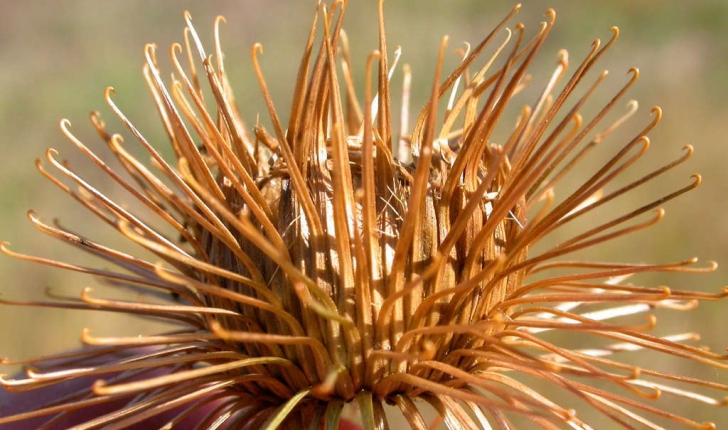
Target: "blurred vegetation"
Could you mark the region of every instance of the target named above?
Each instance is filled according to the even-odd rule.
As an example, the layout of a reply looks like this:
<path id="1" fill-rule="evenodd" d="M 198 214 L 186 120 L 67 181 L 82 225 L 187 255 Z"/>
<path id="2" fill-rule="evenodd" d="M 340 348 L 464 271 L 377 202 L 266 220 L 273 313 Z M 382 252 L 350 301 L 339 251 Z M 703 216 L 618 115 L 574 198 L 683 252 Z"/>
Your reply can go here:
<path id="1" fill-rule="evenodd" d="M 101 143 L 88 123 L 87 112 L 99 109 L 114 130 L 122 131 L 103 102 L 103 89 L 110 84 L 118 91 L 115 100 L 151 141 L 162 147 L 167 144 L 141 74 L 144 42 L 157 42 L 159 61 L 168 66 L 167 46 L 182 41 L 183 10 L 190 10 L 196 27 L 210 47 L 212 22 L 217 14 L 228 18 L 222 32 L 226 63 L 241 109 L 251 126 L 259 112 L 266 125 L 265 109 L 248 58 L 252 44 L 260 41 L 265 47 L 262 64 L 280 112 L 284 118 L 315 1 L 276 0 L 151 1 L 5 0 L 0 18 L 0 125 L 3 154 L 0 158 L 0 239 L 11 242 L 15 251 L 61 259 L 68 250 L 33 229 L 23 214 L 32 207 L 48 222 L 57 217 L 65 224 L 99 230 L 98 238 L 109 231 L 38 174 L 32 164 L 50 146 L 75 163 L 82 160 L 56 127 L 60 118 L 69 118 L 77 135 L 92 148 Z M 558 48 L 569 48 L 572 71 L 595 38 L 609 39 L 609 27 L 617 24 L 623 32 L 618 43 L 597 68 L 610 68 L 617 83 L 623 83 L 627 69 L 637 65 L 643 75 L 629 96 L 640 101 L 639 125 L 647 123 L 650 106 L 660 104 L 666 116 L 652 136 L 654 156 L 663 161 L 677 157 L 685 143 L 695 145 L 696 153 L 674 182 L 651 184 L 645 195 L 657 195 L 688 181 L 689 173 L 700 172 L 705 184 L 667 207 L 667 217 L 659 227 L 605 252 L 600 258 L 652 262 L 685 259 L 694 256 L 726 263 L 715 273 L 698 277 L 677 277 L 673 287 L 715 290 L 726 283 L 728 223 L 723 218 L 728 181 L 725 168 L 728 79 L 728 3 L 723 0 L 618 0 L 595 2 L 523 0 L 524 8 L 518 17 L 533 34 L 547 6 L 557 9 L 557 24 L 534 66 L 534 86 L 542 85 L 555 64 Z M 427 94 L 441 36 L 449 33 L 451 51 L 463 41 L 478 42 L 515 4 L 504 0 L 386 0 L 388 47 L 403 46 L 403 61 L 412 65 L 415 85 L 414 113 Z M 0 306 L 0 353 L 21 359 L 76 346 L 81 327 L 92 326 L 96 333 L 145 332 L 149 327 L 106 315 L 44 309 L 26 309 Z M 1 296 L 19 300 L 42 299 L 44 289 L 51 287 L 54 293 L 76 297 L 81 289 L 94 283 L 91 279 L 4 258 L 0 258 Z M 361 78 L 367 53 L 376 47 L 376 2 L 372 0 L 349 0 L 348 28 L 357 77 Z M 725 302 L 722 309 L 708 305 L 699 312 L 659 321 L 664 332 L 695 330 L 704 333 L 702 342 L 717 350 L 726 344 L 717 327 L 725 327 Z M 99 171 L 89 169 L 90 181 L 103 181 Z M 596 96 L 604 104 L 612 94 L 604 90 Z M 666 282 L 667 277 L 643 280 L 651 285 Z M 118 244 L 118 238 L 110 237 L 103 243 Z"/>

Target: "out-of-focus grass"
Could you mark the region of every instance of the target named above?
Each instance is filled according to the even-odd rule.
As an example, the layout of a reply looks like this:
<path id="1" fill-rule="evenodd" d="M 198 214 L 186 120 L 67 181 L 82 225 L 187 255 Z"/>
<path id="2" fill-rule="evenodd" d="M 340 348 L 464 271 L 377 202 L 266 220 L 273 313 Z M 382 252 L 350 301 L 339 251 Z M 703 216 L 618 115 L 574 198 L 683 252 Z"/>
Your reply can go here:
<path id="1" fill-rule="evenodd" d="M 251 0 L 207 2 L 188 0 L 161 2 L 134 0 L 95 2 L 71 0 L 3 1 L 0 28 L 0 239 L 12 242 L 13 250 L 62 259 L 69 249 L 56 244 L 33 229 L 22 214 L 33 207 L 47 222 L 58 216 L 62 223 L 96 231 L 106 244 L 120 244 L 119 239 L 70 200 L 41 178 L 32 165 L 51 146 L 74 163 L 82 160 L 55 126 L 60 118 L 69 118 L 77 135 L 93 148 L 100 143 L 87 122 L 87 113 L 98 108 L 116 131 L 121 131 L 102 100 L 103 89 L 110 84 L 119 92 L 115 99 L 150 140 L 161 146 L 167 145 L 141 76 L 142 45 L 151 41 L 158 43 L 160 61 L 167 65 L 167 48 L 171 42 L 182 41 L 182 11 L 189 8 L 199 32 L 210 42 L 212 20 L 220 13 L 228 18 L 222 32 L 227 64 L 241 109 L 251 125 L 259 112 L 265 125 L 267 116 L 249 62 L 250 46 L 261 41 L 266 49 L 261 61 L 280 111 L 284 116 L 315 1 Z M 649 107 L 658 103 L 665 111 L 664 121 L 652 135 L 653 150 L 664 160 L 677 156 L 683 144 L 693 144 L 697 152 L 688 166 L 680 171 L 686 184 L 690 173 L 701 172 L 705 183 L 696 191 L 667 206 L 668 216 L 655 231 L 609 250 L 602 257 L 651 262 L 699 257 L 703 259 L 725 260 L 728 223 L 724 219 L 726 188 L 725 159 L 728 83 L 728 3 L 721 0 L 690 2 L 675 0 L 620 0 L 596 2 L 526 0 L 518 17 L 533 33 L 547 6 L 557 9 L 557 25 L 536 62 L 534 81 L 543 83 L 555 62 L 557 49 L 568 48 L 573 69 L 596 37 L 609 38 L 609 26 L 619 25 L 623 35 L 597 69 L 609 68 L 616 83 L 622 83 L 629 66 L 640 66 L 642 78 L 630 96 L 641 101 L 641 123 L 647 123 Z M 415 82 L 415 113 L 426 96 L 440 38 L 449 33 L 451 51 L 462 41 L 478 42 L 512 6 L 513 2 L 473 0 L 388 0 L 386 4 L 389 47 L 403 46 L 403 61 L 412 65 Z M 5 307 L 0 307 L 0 354 L 18 359 L 76 346 L 81 327 L 92 326 L 98 333 L 144 332 L 148 326 L 101 314 Z M 73 297 L 95 280 L 2 258 L 0 262 L 0 295 L 19 300 L 43 297 L 44 287 Z M 351 38 L 357 77 L 361 77 L 364 58 L 376 46 L 375 1 L 351 0 L 346 27 Z M 716 349 L 726 344 L 716 328 L 725 325 L 717 304 L 685 317 L 660 321 L 663 331 L 700 330 L 704 335 L 703 342 Z M 697 277 L 677 277 L 676 288 L 718 289 L 726 280 L 728 262 L 714 274 Z M 655 183 L 646 194 L 665 193 L 667 184 Z M 99 171 L 89 169 L 92 180 L 102 181 Z M 596 96 L 608 101 L 609 91 Z M 653 283 L 663 282 L 668 278 L 654 278 Z"/>

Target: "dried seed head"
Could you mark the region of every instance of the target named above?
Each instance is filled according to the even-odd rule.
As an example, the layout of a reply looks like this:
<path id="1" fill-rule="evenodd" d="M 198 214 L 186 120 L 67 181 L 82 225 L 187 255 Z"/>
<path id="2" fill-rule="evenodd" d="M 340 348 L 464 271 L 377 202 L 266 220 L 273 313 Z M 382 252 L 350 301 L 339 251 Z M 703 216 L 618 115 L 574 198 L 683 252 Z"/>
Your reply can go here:
<path id="1" fill-rule="evenodd" d="M 623 427 L 664 423 L 711 427 L 649 404 L 662 393 L 684 401 L 726 405 L 716 398 L 728 385 L 627 364 L 612 355 L 648 349 L 726 371 L 725 356 L 685 343 L 697 339 L 691 333 L 664 337 L 648 333 L 655 325 L 652 309 L 691 310 L 698 301 L 728 296 L 626 284 L 628 276 L 646 272 L 705 272 L 715 267 L 693 268 L 695 260 L 663 264 L 610 263 L 569 260 L 571 254 L 649 227 L 664 215 L 659 206 L 700 184 L 699 175 L 686 187 L 599 222 L 546 250 L 532 248 L 565 224 L 617 210 L 610 203 L 688 160 L 693 148 L 673 162 L 625 184 L 621 174 L 648 153 L 650 132 L 662 118 L 656 107 L 653 121 L 571 189 L 561 184 L 602 140 L 638 110 L 636 102 L 627 102 L 627 113 L 608 120 L 640 73 L 632 68 L 627 83 L 596 114 L 581 116 L 607 72 L 590 82 L 587 73 L 618 38 L 617 28 L 604 46 L 598 41 L 570 75 L 567 52 L 560 51 L 556 69 L 534 103 L 523 107 L 515 123 L 503 115 L 529 82 L 528 69 L 554 24 L 554 11 L 533 38 L 526 40 L 523 25 L 505 29 L 518 7 L 479 44 L 461 55 L 460 65 L 442 79 L 447 39 L 442 42 L 430 99 L 408 130 L 410 70 L 405 66 L 401 133 L 394 135 L 390 85 L 401 51 L 389 60 L 380 1 L 380 46 L 368 57 L 363 102 L 355 95 L 346 37 L 342 31 L 345 3 L 319 6 L 301 62 L 287 127 L 281 123 L 259 63 L 262 46 L 253 46 L 252 59 L 273 129 L 243 123 L 225 72 L 217 19 L 214 52 L 207 55 L 187 14 L 184 46 L 170 49 L 175 71 L 169 86 L 162 81 L 154 45 L 147 46 L 144 73 L 176 157 L 173 163 L 163 158 L 114 104 L 112 88 L 105 93 L 109 106 L 151 157 L 151 168 L 132 156 L 119 135 L 109 134 L 97 112 L 91 122 L 125 171 L 117 172 L 73 135 L 66 120 L 60 126 L 72 143 L 134 197 L 135 209 L 113 201 L 48 151 L 52 172 L 37 163 L 41 174 L 127 238 L 157 256 L 149 261 L 102 246 L 88 238 L 44 223 L 31 211 L 29 220 L 42 231 L 113 264 L 117 270 L 83 267 L 15 253 L 2 244 L 5 255 L 98 276 L 112 286 L 138 291 L 145 299 L 131 302 L 99 298 L 88 288 L 77 302 L 54 302 L 52 306 L 122 312 L 163 319 L 178 326 L 157 336 L 98 337 L 84 330 L 85 349 L 25 363 L 33 365 L 25 379 L 0 379 L 8 391 L 24 391 L 72 381 L 87 381 L 60 398 L 29 412 L 0 418 L 2 424 L 43 417 L 50 426 L 84 422 L 80 428 L 123 428 L 157 417 L 171 425 L 219 428 L 337 428 L 344 403 L 357 401 L 365 428 L 388 428 L 383 403 L 394 404 L 411 428 L 428 428 L 417 398 L 430 405 L 449 428 L 512 428 L 512 421 L 525 418 L 544 428 L 591 428 L 589 422 L 549 392 L 540 392 L 525 381 L 538 379 L 564 391 Z M 83 409 L 101 404 L 107 410 L 82 419 Z M 511 129 L 505 142 L 494 143 L 495 131 Z M 624 318 L 645 315 L 644 323 Z M 578 350 L 567 346 L 578 337 Z"/>

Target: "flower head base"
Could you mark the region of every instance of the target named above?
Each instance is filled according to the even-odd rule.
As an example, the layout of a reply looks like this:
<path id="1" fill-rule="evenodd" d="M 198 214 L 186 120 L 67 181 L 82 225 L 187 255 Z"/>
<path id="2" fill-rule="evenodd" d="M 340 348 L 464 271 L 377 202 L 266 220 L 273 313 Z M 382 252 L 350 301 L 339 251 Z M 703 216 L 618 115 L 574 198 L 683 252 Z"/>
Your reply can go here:
<path id="1" fill-rule="evenodd" d="M 151 168 L 132 156 L 119 135 L 108 133 L 98 113 L 91 114 L 91 122 L 125 171 L 119 173 L 72 135 L 68 121 L 60 123 L 64 133 L 77 148 L 134 197 L 136 209 L 112 201 L 49 151 L 46 157 L 55 174 L 36 164 L 45 177 L 127 238 L 158 257 L 149 261 L 109 248 L 28 214 L 35 227 L 115 266 L 116 270 L 79 266 L 16 253 L 3 244 L 2 251 L 9 256 L 97 276 L 113 286 L 138 291 L 146 300 L 131 302 L 98 298 L 89 288 L 76 300 L 24 304 L 123 312 L 167 320 L 178 327 L 156 336 L 100 337 L 84 330 L 84 350 L 28 362 L 27 379 L 0 379 L 8 391 L 30 390 L 73 380 L 88 381 L 64 397 L 29 412 L 0 418 L 0 424 L 42 417 L 56 427 L 82 409 L 100 405 L 108 410 L 87 419 L 80 428 L 121 428 L 159 417 L 170 426 L 192 422 L 200 428 L 337 428 L 344 404 L 357 401 L 365 428 L 388 428 L 383 403 L 393 404 L 412 428 L 429 428 L 421 413 L 427 403 L 449 428 L 512 428 L 513 419 L 526 419 L 544 428 L 592 428 L 570 405 L 574 398 L 625 428 L 669 423 L 704 429 L 711 427 L 651 405 L 661 395 L 722 406 L 727 385 L 631 365 L 615 358 L 630 351 L 651 350 L 726 372 L 726 356 L 686 344 L 697 335 L 654 336 L 652 309 L 691 310 L 699 302 L 728 296 L 627 284 L 628 276 L 648 272 L 705 272 L 715 267 L 694 268 L 695 260 L 663 264 L 586 262 L 567 259 L 574 253 L 652 226 L 664 215 L 659 206 L 699 185 L 699 175 L 683 188 L 615 216 L 545 250 L 533 251 L 533 246 L 567 223 L 615 210 L 609 204 L 690 158 L 691 146 L 677 160 L 625 184 L 618 180 L 648 153 L 648 134 L 662 118 L 658 107 L 647 126 L 562 197 L 558 186 L 600 142 L 638 110 L 634 101 L 624 115 L 606 120 L 640 74 L 633 68 L 624 87 L 597 113 L 584 119 L 581 112 L 607 74 L 588 82 L 587 74 L 618 37 L 617 28 L 604 46 L 598 41 L 570 75 L 565 50 L 540 96 L 513 122 L 502 116 L 531 79 L 526 72 L 554 24 L 554 11 L 531 40 L 524 39 L 524 26 L 505 29 L 518 7 L 479 44 L 465 53 L 458 68 L 441 78 L 446 39 L 441 47 L 431 96 L 409 132 L 408 103 L 403 103 L 400 135 L 393 131 L 390 84 L 401 51 L 389 62 L 380 1 L 380 47 L 368 57 L 363 104 L 355 94 L 346 39 L 342 30 L 345 2 L 331 6 L 320 5 L 301 62 L 287 127 L 279 120 L 259 64 L 260 45 L 253 46 L 252 59 L 273 127 L 272 133 L 257 125 L 250 130 L 240 117 L 225 71 L 216 21 L 214 54 L 206 54 L 188 15 L 184 49 L 175 44 L 170 51 L 175 69 L 170 86 L 163 83 L 154 45 L 147 46 L 144 73 L 177 160 L 170 164 L 114 104 L 112 88 L 105 93 L 109 106 L 151 157 Z M 546 381 L 555 389 L 539 393 L 526 379 Z M 493 143 L 495 129 L 512 129 L 506 142 Z M 644 315 L 644 323 L 621 323 L 619 318 Z M 404 66 L 405 101 L 408 97 L 410 71 Z M 552 396 L 553 390 L 571 395 L 571 401 Z M 580 349 L 564 347 L 578 335 Z M 214 100 L 202 96 L 208 85 Z M 324 32 L 317 43 L 317 24 Z"/>

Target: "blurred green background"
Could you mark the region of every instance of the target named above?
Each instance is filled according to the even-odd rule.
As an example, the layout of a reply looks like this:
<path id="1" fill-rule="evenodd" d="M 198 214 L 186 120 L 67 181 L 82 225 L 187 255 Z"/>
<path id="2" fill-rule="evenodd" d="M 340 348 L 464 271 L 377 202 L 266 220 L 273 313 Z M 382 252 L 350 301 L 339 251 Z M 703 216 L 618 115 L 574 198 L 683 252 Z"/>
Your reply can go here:
<path id="1" fill-rule="evenodd" d="M 92 148 L 99 143 L 87 120 L 88 111 L 100 110 L 108 122 L 112 117 L 103 100 L 103 90 L 108 84 L 117 88 L 117 102 L 152 142 L 167 145 L 141 74 L 143 43 L 156 42 L 164 66 L 170 42 L 182 41 L 183 10 L 190 10 L 196 27 L 209 45 L 213 18 L 221 14 L 228 18 L 222 32 L 227 68 L 241 108 L 250 126 L 260 111 L 263 124 L 267 118 L 249 60 L 250 46 L 260 41 L 266 49 L 261 61 L 279 110 L 285 114 L 315 2 L 274 0 L 164 1 L 145 0 L 105 1 L 3 0 L 0 11 L 0 239 L 11 242 L 15 251 L 63 259 L 68 249 L 35 231 L 23 214 L 33 207 L 47 222 L 58 216 L 64 224 L 99 230 L 102 237 L 106 230 L 38 174 L 32 164 L 49 147 L 57 148 L 64 157 L 81 160 L 56 127 L 60 118 L 70 118 L 75 133 Z M 540 87 L 554 66 L 557 49 L 569 48 L 572 72 L 594 38 L 610 38 L 609 27 L 617 24 L 623 32 L 618 43 L 597 68 L 609 68 L 619 84 L 630 66 L 639 66 L 643 76 L 628 97 L 640 100 L 639 124 L 645 124 L 650 106 L 660 104 L 666 116 L 652 136 L 654 156 L 661 160 L 674 159 L 688 142 L 697 148 L 693 159 L 676 175 L 675 186 L 688 183 L 688 175 L 696 171 L 703 175 L 703 186 L 667 206 L 667 218 L 656 228 L 597 257 L 648 262 L 679 260 L 693 256 L 725 263 L 715 273 L 694 277 L 675 277 L 674 287 L 714 291 L 728 283 L 728 223 L 724 219 L 726 189 L 725 152 L 728 117 L 728 41 L 728 2 L 722 0 L 687 2 L 679 0 L 544 1 L 526 0 L 518 17 L 533 33 L 548 6 L 557 9 L 557 25 L 534 65 L 535 87 Z M 515 4 L 505 0 L 386 0 L 388 46 L 403 46 L 403 61 L 412 65 L 415 89 L 414 113 L 427 95 L 440 38 L 448 33 L 451 51 L 462 41 L 478 42 Z M 0 356 L 27 358 L 78 345 L 80 329 L 89 325 L 98 334 L 149 332 L 149 326 L 110 315 L 0 306 Z M 0 257 L 0 293 L 5 299 L 42 299 L 44 289 L 51 286 L 54 292 L 74 296 L 95 280 Z M 701 311 L 660 320 L 663 332 L 701 331 L 702 343 L 718 351 L 725 345 L 725 303 L 704 305 Z M 361 77 L 363 61 L 370 50 L 376 48 L 376 1 L 350 0 L 346 27 L 352 43 L 356 77 Z M 644 195 L 657 195 L 671 188 L 658 180 Z M 728 426 L 725 410 L 710 413 Z M 612 94 L 604 90 L 594 97 L 606 102 Z M 90 168 L 91 180 L 104 181 L 101 175 Z M 659 284 L 668 278 L 643 279 L 646 283 Z M 114 237 L 103 242 L 112 245 L 120 243 Z M 122 129 L 112 122 L 111 131 Z"/>

